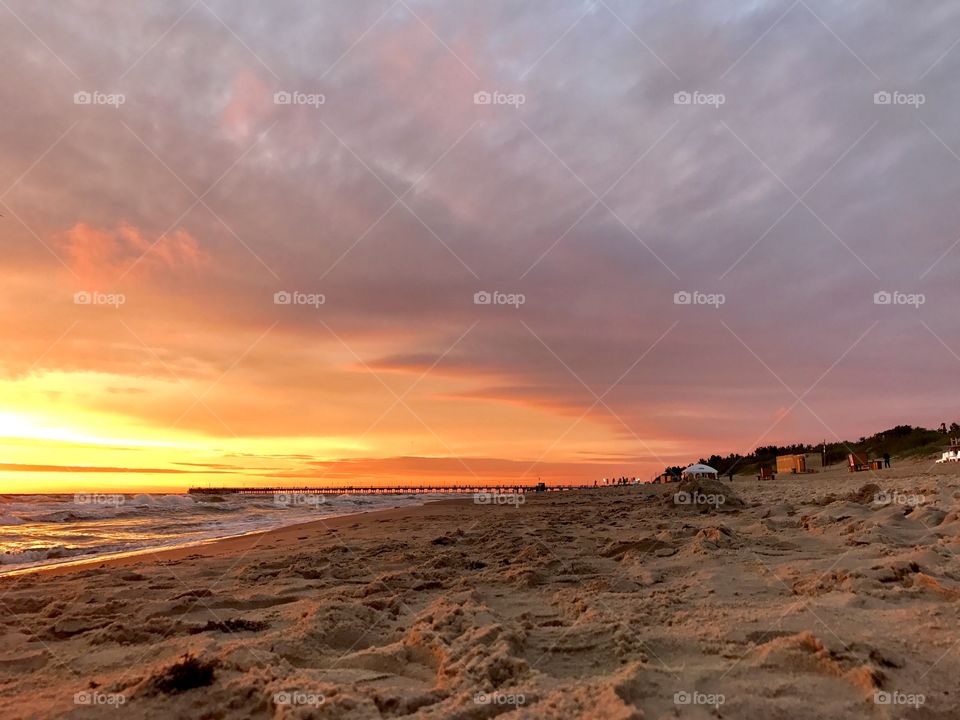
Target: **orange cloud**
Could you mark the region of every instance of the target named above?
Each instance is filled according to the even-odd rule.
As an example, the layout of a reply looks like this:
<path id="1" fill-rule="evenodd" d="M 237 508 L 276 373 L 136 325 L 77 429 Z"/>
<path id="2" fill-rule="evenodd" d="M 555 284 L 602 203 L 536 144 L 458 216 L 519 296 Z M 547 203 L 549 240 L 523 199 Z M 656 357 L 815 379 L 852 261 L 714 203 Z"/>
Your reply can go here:
<path id="1" fill-rule="evenodd" d="M 179 229 L 156 240 L 147 239 L 138 228 L 128 224 L 123 224 L 112 230 L 95 228 L 83 223 L 77 223 L 64 234 L 60 241 L 65 255 L 72 269 L 81 280 L 94 286 L 114 280 L 128 271 L 139 276 L 172 270 L 180 271 L 186 268 L 195 268 L 205 263 L 209 258 L 193 237 L 185 230 Z"/>

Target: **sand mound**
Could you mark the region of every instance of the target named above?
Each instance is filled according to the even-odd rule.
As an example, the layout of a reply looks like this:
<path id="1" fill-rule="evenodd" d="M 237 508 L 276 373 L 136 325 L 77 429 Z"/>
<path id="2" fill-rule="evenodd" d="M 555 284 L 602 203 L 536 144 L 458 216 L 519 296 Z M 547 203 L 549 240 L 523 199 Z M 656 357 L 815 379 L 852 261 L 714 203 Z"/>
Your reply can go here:
<path id="1" fill-rule="evenodd" d="M 911 521 L 919 523 L 926 527 L 931 528 L 940 526 L 945 520 L 948 515 L 946 512 L 930 506 L 921 506 L 909 512 L 908 516 Z"/>
<path id="2" fill-rule="evenodd" d="M 793 635 L 772 639 L 757 648 L 751 660 L 753 665 L 759 667 L 773 667 L 785 669 L 791 672 L 824 674 L 844 680 L 863 692 L 871 692 L 882 685 L 883 673 L 871 664 L 859 662 L 856 658 L 828 650 L 820 639 L 807 630 Z"/>
<path id="3" fill-rule="evenodd" d="M 545 720 L 567 720 L 571 718 L 604 718 L 610 720 L 642 720 L 646 717 L 644 713 L 626 702 L 617 692 L 617 688 L 605 685 L 577 686 L 569 690 L 559 690 L 552 693 L 536 704 L 536 714 L 519 712 L 517 717 L 534 717 Z"/>
<path id="4" fill-rule="evenodd" d="M 707 479 L 687 479 L 680 483 L 676 492 L 664 497 L 664 504 L 693 510 L 699 513 L 736 511 L 745 507 L 743 500 L 727 485 L 717 480 Z"/>
<path id="5" fill-rule="evenodd" d="M 203 660 L 188 655 L 172 665 L 153 675 L 147 681 L 144 690 L 148 695 L 161 694 L 176 694 L 211 685 L 214 681 L 216 669 L 219 663 L 214 660 Z"/>
<path id="6" fill-rule="evenodd" d="M 693 552 L 707 552 L 719 549 L 733 549 L 741 546 L 742 542 L 738 535 L 734 531 L 727 527 L 721 525 L 717 526 L 709 526 L 699 530 L 693 539 L 690 546 Z"/>
<path id="7" fill-rule="evenodd" d="M 824 574 L 817 573 L 811 576 L 804 577 L 795 581 L 792 586 L 793 592 L 798 595 L 809 596 L 818 596 L 838 591 L 849 592 L 854 589 L 854 580 L 862 576 L 858 574 L 834 570 Z"/>
<path id="8" fill-rule="evenodd" d="M 875 483 L 868 483 L 863 485 L 856 491 L 849 494 L 846 498 L 851 502 L 862 504 L 869 504 L 873 503 L 881 492 L 880 486 Z"/>

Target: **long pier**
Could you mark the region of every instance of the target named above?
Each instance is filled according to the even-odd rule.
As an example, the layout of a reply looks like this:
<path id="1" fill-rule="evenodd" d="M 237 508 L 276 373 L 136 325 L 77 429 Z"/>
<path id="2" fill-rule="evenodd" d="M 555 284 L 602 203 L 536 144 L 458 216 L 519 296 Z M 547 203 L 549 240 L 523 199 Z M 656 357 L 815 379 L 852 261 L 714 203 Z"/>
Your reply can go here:
<path id="1" fill-rule="evenodd" d="M 320 495 L 326 494 L 335 495 L 396 495 L 419 494 L 442 494 L 509 493 L 522 494 L 540 492 L 553 492 L 585 489 L 594 487 L 589 485 L 569 485 L 547 486 L 543 484 L 510 485 L 493 484 L 489 485 L 436 485 L 396 486 L 346 486 L 312 487 L 194 487 L 187 490 L 191 494 L 214 495 L 279 495 L 283 494 Z"/>

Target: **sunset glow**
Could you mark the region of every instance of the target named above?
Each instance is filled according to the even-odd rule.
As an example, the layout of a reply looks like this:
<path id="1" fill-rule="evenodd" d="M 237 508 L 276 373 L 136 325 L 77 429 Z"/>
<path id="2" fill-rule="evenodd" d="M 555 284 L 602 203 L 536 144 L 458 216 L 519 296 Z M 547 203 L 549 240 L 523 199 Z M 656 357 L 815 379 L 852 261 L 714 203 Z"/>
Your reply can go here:
<path id="1" fill-rule="evenodd" d="M 807 14 L 773 29 L 763 2 L 739 8 L 726 19 L 753 28 L 705 50 L 698 40 L 726 22 L 710 3 L 568 7 L 554 16 L 480 3 L 463 16 L 440 3 L 386 6 L 347 3 L 289 22 L 282 11 L 246 12 L 216 1 L 200 8 L 112 8 L 88 25 L 18 2 L 0 25 L 0 39 L 13 61 L 1 91 L 7 137 L 0 166 L 0 491 L 40 492 L 97 486 L 178 489 L 206 483 L 550 481 L 587 483 L 608 475 L 649 476 L 712 452 L 744 452 L 767 443 L 848 439 L 905 421 L 933 426 L 942 421 L 942 391 L 956 376 L 959 326 L 954 307 L 960 164 L 942 148 L 958 147 L 952 102 L 940 91 L 951 75 L 941 47 L 917 53 L 916 87 L 880 80 Z M 831 20 L 856 47 L 858 27 L 839 9 Z M 902 55 L 876 47 L 866 65 L 900 62 Z M 646 46 L 628 28 L 636 23 L 649 26 Z"/>

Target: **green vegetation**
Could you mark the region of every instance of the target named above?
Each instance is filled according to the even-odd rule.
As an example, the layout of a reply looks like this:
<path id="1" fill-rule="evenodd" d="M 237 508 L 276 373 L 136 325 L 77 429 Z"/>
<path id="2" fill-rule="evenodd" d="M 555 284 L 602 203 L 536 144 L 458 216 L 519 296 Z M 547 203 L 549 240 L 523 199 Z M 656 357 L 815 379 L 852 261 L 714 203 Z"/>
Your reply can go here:
<path id="1" fill-rule="evenodd" d="M 950 438 L 960 438 L 960 424 L 954 422 L 949 427 L 943 422 L 937 430 L 901 425 L 860 439 L 856 442 L 836 442 L 813 445 L 798 444 L 781 446 L 773 445 L 759 447 L 748 455 L 730 454 L 726 456 L 712 455 L 708 458 L 702 458 L 698 461 L 717 469 L 722 477 L 732 471 L 739 475 L 759 474 L 759 467 L 764 466 L 776 470 L 776 456 L 788 454 L 813 453 L 825 452 L 827 465 L 845 461 L 849 453 L 865 454 L 869 459 L 880 458 L 886 453 L 899 458 L 932 456 L 943 451 Z M 679 477 L 682 466 L 667 467 L 664 472 Z"/>

